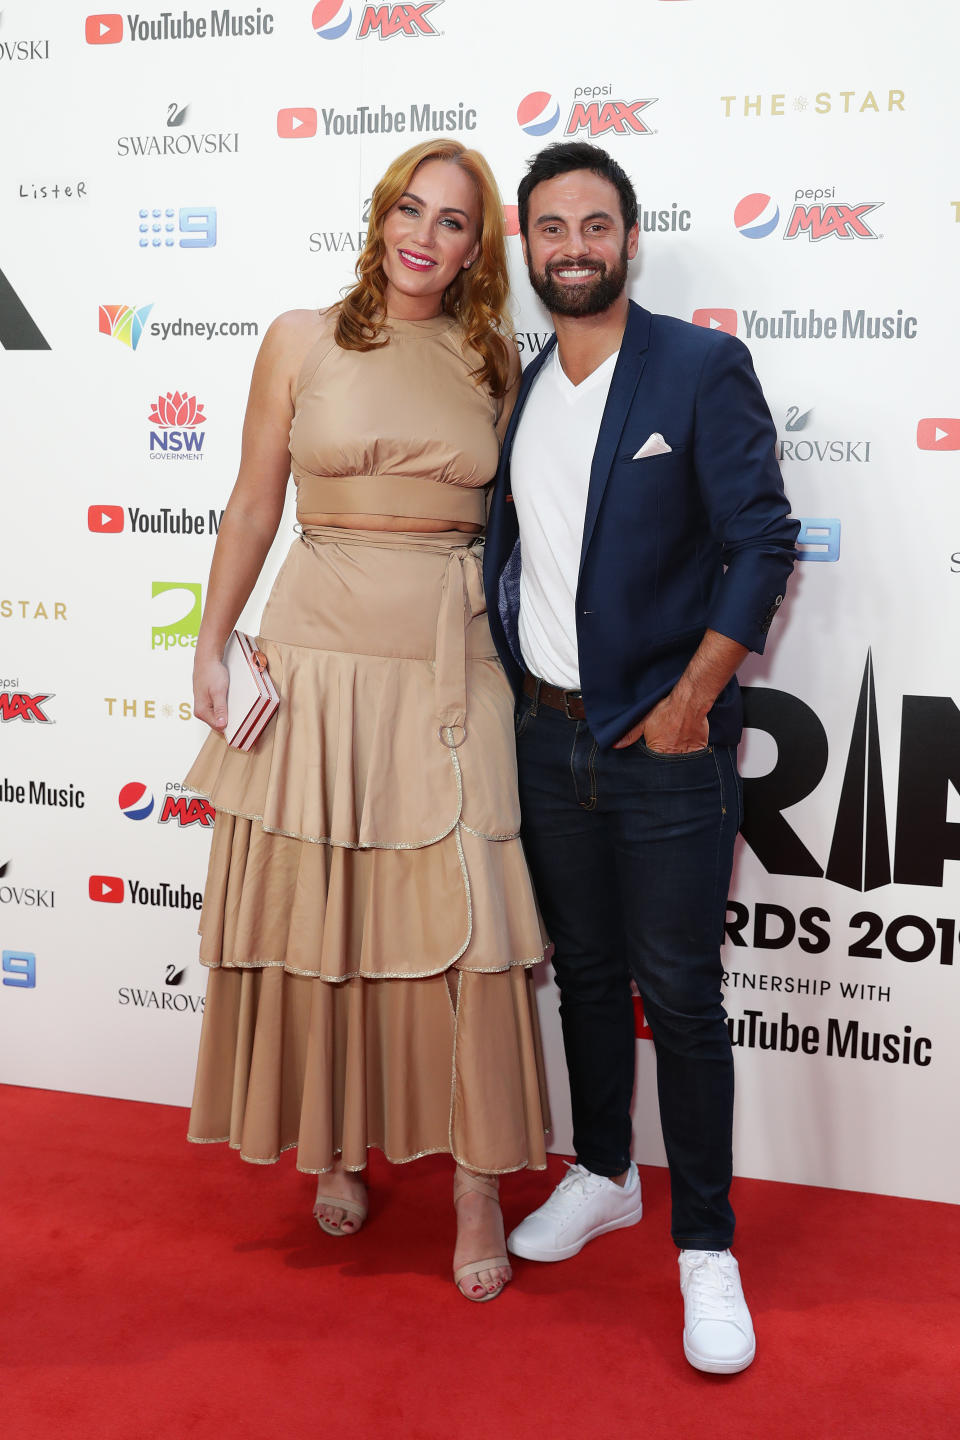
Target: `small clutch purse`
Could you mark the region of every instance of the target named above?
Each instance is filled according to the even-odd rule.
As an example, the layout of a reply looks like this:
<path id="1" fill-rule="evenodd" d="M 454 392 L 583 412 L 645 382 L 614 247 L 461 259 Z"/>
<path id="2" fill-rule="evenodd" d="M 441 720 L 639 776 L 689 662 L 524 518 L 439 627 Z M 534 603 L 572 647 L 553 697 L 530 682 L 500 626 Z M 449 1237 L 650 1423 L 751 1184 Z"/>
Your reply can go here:
<path id="1" fill-rule="evenodd" d="M 242 751 L 249 751 L 279 707 L 278 692 L 268 672 L 266 658 L 249 636 L 239 630 L 233 630 L 224 652 L 223 661 L 229 672 L 228 717 L 224 737 L 229 745 Z"/>

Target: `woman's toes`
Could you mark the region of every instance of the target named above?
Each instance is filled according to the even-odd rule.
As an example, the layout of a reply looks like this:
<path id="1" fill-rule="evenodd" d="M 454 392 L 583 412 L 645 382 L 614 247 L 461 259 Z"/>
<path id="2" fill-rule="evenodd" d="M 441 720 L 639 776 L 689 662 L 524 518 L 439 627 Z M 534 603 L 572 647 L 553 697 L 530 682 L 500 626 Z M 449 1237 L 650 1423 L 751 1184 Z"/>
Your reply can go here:
<path id="1" fill-rule="evenodd" d="M 498 1267 L 479 1272 L 477 1278 L 480 1284 L 485 1290 L 490 1291 L 499 1289 L 511 1279 L 511 1272 L 508 1268 Z"/>

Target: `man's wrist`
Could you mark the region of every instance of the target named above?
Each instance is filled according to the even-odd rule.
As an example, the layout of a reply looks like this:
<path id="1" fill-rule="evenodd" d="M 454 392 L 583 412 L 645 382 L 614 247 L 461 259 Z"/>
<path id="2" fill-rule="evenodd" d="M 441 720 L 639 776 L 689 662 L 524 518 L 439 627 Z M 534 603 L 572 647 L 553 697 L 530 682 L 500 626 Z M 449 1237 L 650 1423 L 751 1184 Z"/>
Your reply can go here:
<path id="1" fill-rule="evenodd" d="M 670 698 L 684 713 L 696 718 L 706 718 L 716 698 L 703 693 L 702 687 L 698 686 L 685 672 L 677 681 Z"/>

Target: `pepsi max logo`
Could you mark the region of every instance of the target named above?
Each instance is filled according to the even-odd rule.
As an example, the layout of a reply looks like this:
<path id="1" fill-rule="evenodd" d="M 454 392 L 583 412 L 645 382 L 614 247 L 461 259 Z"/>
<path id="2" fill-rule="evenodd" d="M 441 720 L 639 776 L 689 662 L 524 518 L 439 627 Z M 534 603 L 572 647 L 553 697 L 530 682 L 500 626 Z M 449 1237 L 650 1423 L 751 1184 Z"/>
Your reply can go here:
<path id="1" fill-rule="evenodd" d="M 399 35 L 413 38 L 439 35 L 438 31 L 428 18 L 428 14 L 442 4 L 444 0 L 420 0 L 421 3 L 367 4 L 359 8 L 360 18 L 356 34 L 358 40 L 375 34 L 381 40 L 387 40 Z M 353 10 L 349 0 L 319 0 L 312 10 L 311 22 L 316 35 L 326 40 L 338 40 L 349 31 L 353 20 Z"/>
<path id="2" fill-rule="evenodd" d="M 602 103 L 598 101 L 584 102 L 575 100 L 568 118 L 565 133 L 571 136 L 583 131 L 592 139 L 601 137 L 619 135 L 649 135 L 654 133 L 641 113 L 656 101 L 654 97 L 631 101 L 611 100 Z"/>
<path id="3" fill-rule="evenodd" d="M 879 208 L 882 202 L 864 202 L 854 205 L 839 202 L 830 204 L 816 203 L 795 203 L 787 221 L 783 238 L 789 241 L 805 235 L 811 243 L 833 237 L 843 239 L 880 239 L 865 218 Z M 734 224 L 741 235 L 752 240 L 767 238 L 776 228 L 780 218 L 779 205 L 770 195 L 755 193 L 742 198 L 734 210 Z M 811 195 L 834 195 L 833 189 L 826 191 L 796 191 L 795 202 L 807 201 Z"/>
<path id="4" fill-rule="evenodd" d="M 215 810 L 209 801 L 203 798 L 169 794 L 165 796 L 161 813 L 158 818 L 160 824 L 165 824 L 174 821 L 181 827 L 197 824 L 205 828 L 212 826 L 215 819 Z"/>
<path id="5" fill-rule="evenodd" d="M 771 234 L 779 223 L 780 213 L 778 203 L 770 196 L 759 192 L 748 195 L 739 201 L 734 212 L 734 224 L 739 233 L 745 237 L 753 240 L 765 238 Z"/>
<path id="6" fill-rule="evenodd" d="M 866 221 L 866 216 L 880 207 L 882 202 L 863 202 L 856 205 L 840 203 L 825 205 L 814 205 L 795 204 L 783 238 L 790 240 L 806 234 L 808 241 L 815 242 L 834 236 L 843 239 L 881 239 Z"/>
<path id="7" fill-rule="evenodd" d="M 311 23 L 316 34 L 327 41 L 341 38 L 349 29 L 352 23 L 352 10 L 349 0 L 320 0 L 313 8 Z"/>
<path id="8" fill-rule="evenodd" d="M 543 136 L 554 130 L 560 120 L 560 106 L 549 93 L 540 91 L 528 94 L 520 103 L 517 109 L 517 121 L 521 128 L 530 136 Z"/>
<path id="9" fill-rule="evenodd" d="M 153 813 L 155 802 L 153 794 L 143 782 L 133 781 L 123 786 L 118 795 L 118 804 L 121 811 L 128 819 L 139 821 L 145 820 Z"/>

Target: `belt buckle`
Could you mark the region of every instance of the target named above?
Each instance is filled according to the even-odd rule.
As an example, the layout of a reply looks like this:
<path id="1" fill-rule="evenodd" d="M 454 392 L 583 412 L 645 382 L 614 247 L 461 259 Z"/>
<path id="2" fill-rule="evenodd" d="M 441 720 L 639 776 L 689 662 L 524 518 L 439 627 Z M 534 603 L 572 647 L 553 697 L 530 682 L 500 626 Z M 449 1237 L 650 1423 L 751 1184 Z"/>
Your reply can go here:
<path id="1" fill-rule="evenodd" d="M 574 691 L 564 690 L 562 693 L 564 714 L 568 720 L 575 720 L 578 718 L 572 714 L 569 707 L 571 698 L 576 699 L 582 699 L 582 691 Z"/>

